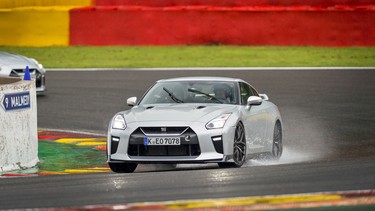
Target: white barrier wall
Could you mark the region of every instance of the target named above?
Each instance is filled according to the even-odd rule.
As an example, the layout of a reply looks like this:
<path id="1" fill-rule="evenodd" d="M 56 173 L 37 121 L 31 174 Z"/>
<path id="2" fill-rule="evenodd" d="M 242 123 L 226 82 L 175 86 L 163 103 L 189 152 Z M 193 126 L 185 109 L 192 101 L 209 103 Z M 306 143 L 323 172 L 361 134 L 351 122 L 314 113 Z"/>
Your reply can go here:
<path id="1" fill-rule="evenodd" d="M 37 106 L 35 81 L 26 81 L 16 78 L 0 78 L 0 172 L 8 171 L 32 167 L 39 163 L 38 155 L 37 119 Z"/>

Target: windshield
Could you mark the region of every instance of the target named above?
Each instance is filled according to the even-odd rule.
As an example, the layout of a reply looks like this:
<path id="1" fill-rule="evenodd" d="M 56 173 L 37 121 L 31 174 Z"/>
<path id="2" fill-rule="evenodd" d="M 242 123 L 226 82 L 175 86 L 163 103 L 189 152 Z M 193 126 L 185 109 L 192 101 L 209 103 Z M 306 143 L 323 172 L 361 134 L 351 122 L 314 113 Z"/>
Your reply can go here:
<path id="1" fill-rule="evenodd" d="M 139 105 L 146 104 L 175 103 L 206 103 L 229 104 L 238 104 L 238 100 L 237 89 L 236 83 L 232 82 L 208 81 L 179 81 L 177 82 L 161 82 L 157 83 L 149 90 L 141 101 Z"/>

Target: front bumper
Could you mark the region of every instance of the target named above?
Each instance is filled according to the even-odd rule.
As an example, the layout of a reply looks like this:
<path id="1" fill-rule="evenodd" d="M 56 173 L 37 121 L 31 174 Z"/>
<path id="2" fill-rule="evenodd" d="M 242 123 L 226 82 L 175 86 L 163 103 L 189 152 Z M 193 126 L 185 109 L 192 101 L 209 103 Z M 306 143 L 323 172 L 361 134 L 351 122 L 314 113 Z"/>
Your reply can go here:
<path id="1" fill-rule="evenodd" d="M 204 123 L 196 122 L 198 123 L 187 124 L 183 122 L 169 122 L 166 124 L 160 125 L 160 123 L 138 124 L 128 124 L 126 129 L 124 130 L 109 129 L 107 140 L 107 151 L 108 157 L 107 161 L 112 163 L 119 162 L 153 163 L 195 163 L 218 162 L 227 162 L 233 151 L 233 140 L 235 128 L 231 127 L 220 129 L 207 130 Z M 150 127 L 166 127 L 164 128 L 176 127 L 176 125 L 188 128 L 185 132 L 178 135 L 175 135 L 181 138 L 181 146 L 145 146 L 143 143 L 143 138 L 151 134 L 146 134 L 139 128 Z M 152 136 L 166 136 L 170 137 L 171 135 L 163 133 L 158 134 L 152 134 Z M 185 140 L 187 134 L 190 138 L 189 142 Z"/>
<path id="2" fill-rule="evenodd" d="M 37 94 L 40 94 L 46 91 L 46 85 L 45 72 L 46 71 L 35 68 L 31 68 L 29 69 L 31 78 L 35 80 L 36 90 Z M 25 70 L 23 69 L 12 69 L 9 76 L 12 77 L 18 77 L 23 78 L 25 74 Z"/>

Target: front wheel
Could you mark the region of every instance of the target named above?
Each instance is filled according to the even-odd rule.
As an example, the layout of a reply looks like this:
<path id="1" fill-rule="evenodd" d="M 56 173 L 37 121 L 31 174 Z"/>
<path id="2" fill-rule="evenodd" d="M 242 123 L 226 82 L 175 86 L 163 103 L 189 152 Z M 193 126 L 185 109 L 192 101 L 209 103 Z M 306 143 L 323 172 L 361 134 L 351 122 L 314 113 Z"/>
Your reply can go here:
<path id="1" fill-rule="evenodd" d="M 236 128 L 235 133 L 234 139 L 233 154 L 233 161 L 235 162 L 224 162 L 218 163 L 219 167 L 221 168 L 240 167 L 245 163 L 246 159 L 246 140 L 244 126 L 243 127 L 242 123 L 239 123 Z"/>
<path id="2" fill-rule="evenodd" d="M 134 163 L 109 163 L 109 166 L 112 171 L 118 173 L 130 173 L 134 172 L 138 164 Z"/>
<path id="3" fill-rule="evenodd" d="M 273 138 L 272 153 L 272 158 L 275 159 L 279 159 L 281 156 L 283 151 L 282 136 L 282 131 L 281 124 L 280 122 L 276 122 L 274 130 Z"/>

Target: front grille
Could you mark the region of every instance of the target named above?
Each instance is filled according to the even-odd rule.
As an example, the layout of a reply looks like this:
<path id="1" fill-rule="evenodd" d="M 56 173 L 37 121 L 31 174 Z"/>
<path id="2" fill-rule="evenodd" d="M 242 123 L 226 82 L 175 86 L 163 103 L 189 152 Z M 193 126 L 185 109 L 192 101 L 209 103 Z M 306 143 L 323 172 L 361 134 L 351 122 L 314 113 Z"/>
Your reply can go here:
<path id="1" fill-rule="evenodd" d="M 19 75 L 23 75 L 25 71 L 25 69 L 13 69 L 12 71 L 15 73 Z M 30 74 L 32 74 L 36 72 L 38 70 L 34 69 L 29 69 Z"/>
<path id="2" fill-rule="evenodd" d="M 45 79 L 41 73 L 36 69 L 29 69 L 30 75 L 33 76 L 35 75 L 36 86 L 37 88 L 43 86 L 45 83 Z M 13 69 L 10 74 L 11 77 L 24 77 L 25 74 L 25 70 L 23 69 Z"/>
<path id="3" fill-rule="evenodd" d="M 11 77 L 23 77 L 25 73 L 25 70 L 23 69 L 13 69 L 10 74 Z M 34 75 L 39 73 L 40 72 L 36 70 L 38 69 L 29 69 L 30 75 Z"/>
<path id="4" fill-rule="evenodd" d="M 11 77 L 20 77 L 20 75 L 16 72 L 12 70 L 10 74 Z"/>
<path id="5" fill-rule="evenodd" d="M 188 128 L 189 127 L 141 127 L 140 130 L 146 135 L 165 134 L 181 134 L 185 132 Z"/>
<path id="6" fill-rule="evenodd" d="M 150 146 L 144 145 L 144 137 L 146 137 L 145 131 L 143 126 L 142 131 L 140 127 L 130 135 L 128 150 L 128 155 L 131 156 L 197 156 L 201 154 L 198 138 L 195 132 L 191 129 L 187 127 L 184 127 L 185 128 L 179 136 L 180 138 L 181 144 L 176 146 L 158 146 L 152 145 Z M 167 127 L 165 131 L 173 131 L 174 133 L 171 132 L 170 134 L 177 134 L 177 131 L 180 131 L 183 127 L 178 127 L 177 126 L 178 130 L 174 127 Z M 157 133 L 155 128 L 155 133 L 151 133 L 153 130 L 145 130 L 152 134 L 157 136 L 157 134 L 165 135 L 165 133 Z M 191 137 L 188 142 L 185 138 L 187 136 Z"/>

